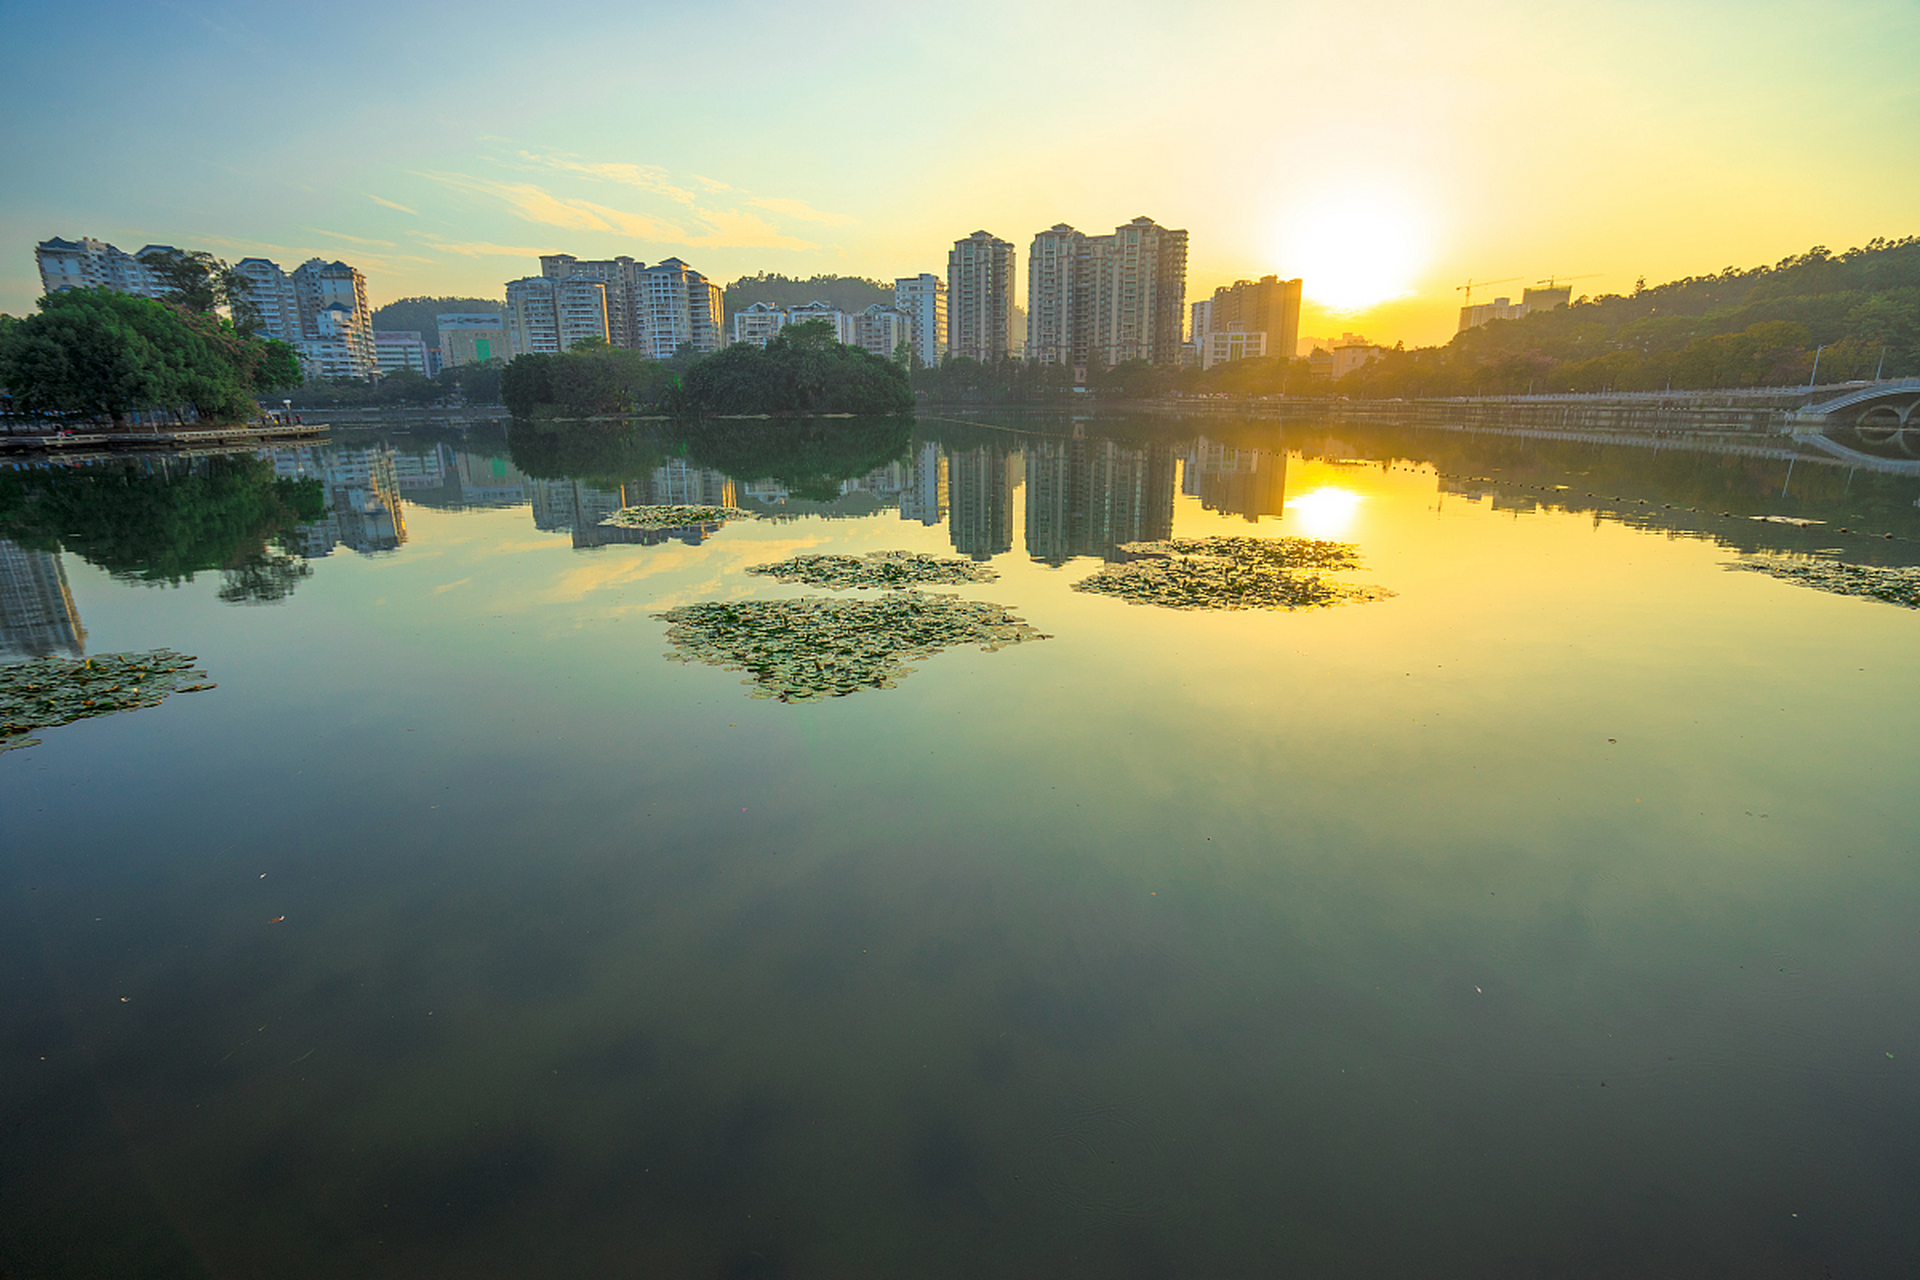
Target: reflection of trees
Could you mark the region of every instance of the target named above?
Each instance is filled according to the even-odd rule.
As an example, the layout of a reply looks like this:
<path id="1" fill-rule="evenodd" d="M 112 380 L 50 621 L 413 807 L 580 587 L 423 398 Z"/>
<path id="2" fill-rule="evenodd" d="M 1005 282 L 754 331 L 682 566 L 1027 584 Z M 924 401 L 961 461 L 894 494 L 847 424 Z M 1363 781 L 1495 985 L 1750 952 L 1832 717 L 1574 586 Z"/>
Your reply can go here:
<path id="1" fill-rule="evenodd" d="M 217 593 L 222 601 L 235 604 L 274 603 L 289 597 L 300 580 L 310 576 L 314 570 L 308 562 L 272 548 L 248 556 L 238 565 L 223 569 L 223 584 Z"/>
<path id="2" fill-rule="evenodd" d="M 908 452 L 914 420 L 901 416 L 834 419 L 716 420 L 679 425 L 674 428 L 689 459 L 698 465 L 718 470 L 739 481 L 776 480 L 796 497 L 828 503 L 840 495 L 840 483 L 901 459 Z"/>
<path id="3" fill-rule="evenodd" d="M 228 456 L 150 469 L 134 463 L 0 473 L 0 534 L 34 550 L 69 550 L 120 579 L 178 585 L 200 572 L 219 569 L 230 574 L 222 599 L 255 601 L 285 598 L 301 574 L 276 566 L 271 544 L 290 535 L 297 525 L 325 517 L 325 493 L 316 481 L 276 479 L 268 462 L 250 456 Z"/>
<path id="4" fill-rule="evenodd" d="M 536 479 L 608 480 L 615 482 L 648 475 L 665 461 L 659 440 L 640 426 L 612 423 L 537 423 L 517 419 L 506 429 L 510 457 L 517 468 Z"/>

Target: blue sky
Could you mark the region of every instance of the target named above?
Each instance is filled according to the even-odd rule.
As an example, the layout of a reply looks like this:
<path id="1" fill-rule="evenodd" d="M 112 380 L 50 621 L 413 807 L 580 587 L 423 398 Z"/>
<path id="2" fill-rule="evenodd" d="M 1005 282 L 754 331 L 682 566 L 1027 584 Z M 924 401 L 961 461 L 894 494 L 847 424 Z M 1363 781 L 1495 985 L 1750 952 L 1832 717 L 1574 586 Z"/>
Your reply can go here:
<path id="1" fill-rule="evenodd" d="M 1267 271 L 1306 278 L 1309 333 L 1355 328 L 1383 341 L 1445 339 L 1463 279 L 1578 275 L 1582 293 L 1771 260 L 1808 248 L 1920 232 L 1919 6 L 1908 3 L 1425 3 L 975 4 L 960 8 L 870 4 L 461 4 L 3 3 L 0 90 L 12 124 L 0 144 L 0 311 L 25 312 L 38 292 L 32 243 L 54 234 L 272 256 L 289 266 L 316 254 L 360 265 L 376 303 L 417 292 L 496 296 L 542 252 L 684 258 L 720 281 L 758 270 L 892 275 L 942 270 L 949 242 L 982 227 L 1019 244 L 1059 220 L 1096 232 L 1142 214 L 1191 231 L 1190 296 Z"/>

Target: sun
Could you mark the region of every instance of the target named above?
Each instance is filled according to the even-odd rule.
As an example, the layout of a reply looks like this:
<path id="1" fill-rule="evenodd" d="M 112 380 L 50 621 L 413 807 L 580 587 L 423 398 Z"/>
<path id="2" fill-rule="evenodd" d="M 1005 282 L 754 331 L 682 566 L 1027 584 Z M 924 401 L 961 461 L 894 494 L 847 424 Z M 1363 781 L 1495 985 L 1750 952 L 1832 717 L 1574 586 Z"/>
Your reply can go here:
<path id="1" fill-rule="evenodd" d="M 1344 190 L 1307 198 L 1286 220 L 1279 233 L 1280 260 L 1288 273 L 1301 277 L 1304 296 L 1332 311 L 1358 312 L 1412 292 L 1413 281 L 1427 259 L 1427 236 L 1421 220 L 1396 198 L 1376 191 Z"/>

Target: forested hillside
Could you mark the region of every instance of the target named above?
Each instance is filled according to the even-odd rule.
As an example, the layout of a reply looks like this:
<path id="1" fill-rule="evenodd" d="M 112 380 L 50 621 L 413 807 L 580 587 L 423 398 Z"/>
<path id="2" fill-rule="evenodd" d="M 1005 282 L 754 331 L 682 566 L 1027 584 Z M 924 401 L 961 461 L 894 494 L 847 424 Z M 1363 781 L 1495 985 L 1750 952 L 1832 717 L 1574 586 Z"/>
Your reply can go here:
<path id="1" fill-rule="evenodd" d="M 372 311 L 373 329 L 380 331 L 419 331 L 427 347 L 438 346 L 437 315 L 441 313 L 503 313 L 503 304 L 496 300 L 474 298 L 417 296 L 400 299 Z"/>
<path id="2" fill-rule="evenodd" d="M 1795 384 L 1810 380 L 1818 351 L 1820 384 L 1866 377 L 1920 375 L 1920 237 L 1875 241 L 1836 255 L 1821 247 L 1774 264 L 1636 288 L 1632 294 L 1582 298 L 1566 308 L 1488 324 L 1458 335 L 1444 347 L 1397 351 L 1350 377 L 1350 387 L 1369 395 L 1419 396 L 1573 391 L 1691 389 Z"/>
<path id="3" fill-rule="evenodd" d="M 778 306 L 791 306 L 817 301 L 829 302 L 844 312 L 857 312 L 877 303 L 891 306 L 894 296 L 891 285 L 872 279 L 833 275 L 817 275 L 805 280 L 775 274 L 761 273 L 736 280 L 723 289 L 723 304 L 728 317 L 756 302 L 764 302 Z"/>

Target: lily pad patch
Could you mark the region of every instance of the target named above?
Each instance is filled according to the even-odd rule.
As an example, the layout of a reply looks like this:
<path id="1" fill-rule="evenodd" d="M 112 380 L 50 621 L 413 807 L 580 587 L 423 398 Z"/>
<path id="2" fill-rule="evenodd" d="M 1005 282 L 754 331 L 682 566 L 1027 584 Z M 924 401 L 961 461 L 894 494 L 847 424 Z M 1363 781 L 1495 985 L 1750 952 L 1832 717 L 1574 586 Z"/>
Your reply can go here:
<path id="1" fill-rule="evenodd" d="M 986 651 L 1047 637 L 999 605 L 904 589 L 865 599 L 803 598 L 696 603 L 654 615 L 670 623 L 667 638 L 674 647 L 667 658 L 746 672 L 753 697 L 799 702 L 844 696 L 864 688 L 889 688 L 913 669 L 906 664 L 957 645 L 976 644 Z"/>
<path id="2" fill-rule="evenodd" d="M 873 588 L 902 589 L 932 585 L 957 585 L 990 582 L 999 578 L 995 569 L 966 560 L 898 550 L 881 550 L 860 555 L 800 554 L 779 562 L 747 567 L 749 573 L 836 590 Z"/>
<path id="3" fill-rule="evenodd" d="M 1871 566 L 1824 559 L 1766 554 L 1745 556 L 1728 567 L 1736 569 L 1764 573 L 1783 580 L 1837 594 L 1870 598 L 1909 608 L 1920 608 L 1920 567 Z"/>
<path id="4" fill-rule="evenodd" d="M 652 505 L 628 507 L 614 512 L 599 522 L 604 526 L 644 529 L 668 529 L 723 522 L 747 517 L 750 513 L 739 509 L 720 506 Z"/>
<path id="5" fill-rule="evenodd" d="M 1325 574 L 1362 567 L 1357 550 L 1350 544 L 1295 537 L 1272 538 L 1212 537 L 1121 544 L 1119 551 L 1127 558 L 1106 566 L 1074 585 L 1074 590 L 1112 596 L 1134 603 L 1178 609 L 1234 610 L 1255 609 L 1300 610 L 1391 598 L 1393 591 L 1331 580 Z"/>
<path id="6" fill-rule="evenodd" d="M 43 657 L 0 667 L 0 752 L 37 744 L 31 733 L 82 719 L 157 705 L 170 694 L 200 691 L 217 687 L 204 681 L 205 672 L 193 667 L 196 658 L 165 649 L 144 652 L 104 654 L 84 659 Z"/>

